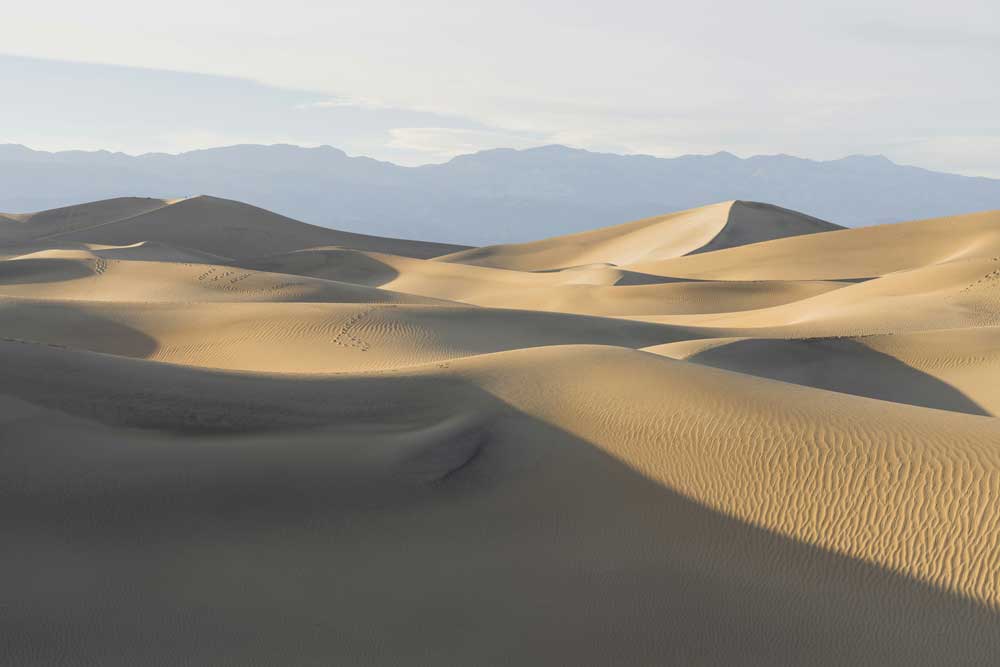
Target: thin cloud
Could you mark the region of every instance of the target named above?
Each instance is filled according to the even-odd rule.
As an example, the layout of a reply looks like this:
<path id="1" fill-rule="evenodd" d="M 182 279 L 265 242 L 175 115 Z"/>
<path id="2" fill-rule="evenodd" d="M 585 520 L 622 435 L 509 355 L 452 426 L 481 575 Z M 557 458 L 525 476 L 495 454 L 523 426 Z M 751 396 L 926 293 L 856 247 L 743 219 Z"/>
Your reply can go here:
<path id="1" fill-rule="evenodd" d="M 345 97 L 322 100 L 294 105 L 296 110 L 354 108 L 372 110 L 386 110 L 399 108 L 390 104 L 371 98 L 356 98 Z"/>

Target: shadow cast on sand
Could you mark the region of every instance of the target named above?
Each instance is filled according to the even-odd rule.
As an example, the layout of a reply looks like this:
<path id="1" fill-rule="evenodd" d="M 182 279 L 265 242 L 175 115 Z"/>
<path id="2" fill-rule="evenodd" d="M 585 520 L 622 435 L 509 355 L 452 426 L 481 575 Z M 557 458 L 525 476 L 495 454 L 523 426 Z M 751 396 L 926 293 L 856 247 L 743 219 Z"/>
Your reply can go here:
<path id="1" fill-rule="evenodd" d="M 675 283 L 703 282 L 695 279 L 664 276 L 639 272 L 630 270 L 624 270 L 621 277 L 615 284 L 615 286 L 634 286 Z"/>
<path id="2" fill-rule="evenodd" d="M 585 440 L 517 411 L 476 386 L 455 378 L 367 376 L 307 380 L 240 374 L 128 361 L 115 372 L 120 392 L 114 412 L 62 400 L 61 391 L 77 395 L 86 370 L 70 352 L 30 350 L 57 385 L 23 392 L 22 400 L 68 408 L 82 418 L 66 421 L 66 438 L 32 436 L 56 420 L 21 421 L 0 431 L 0 526 L 13 548 L 0 552 L 0 580 L 5 610 L 0 620 L 7 656 L 23 664 L 51 664 L 72 655 L 78 664 L 127 665 L 161 662 L 225 665 L 266 664 L 987 664 L 1000 653 L 1000 618 L 993 610 L 880 567 L 822 550 L 717 513 L 652 481 Z M 261 409 L 249 396 L 281 396 L 300 406 L 295 416 L 263 415 L 285 431 L 248 437 L 216 421 L 212 409 L 238 424 Z M 422 422 L 410 430 L 382 422 L 402 408 Z M 213 428 L 191 428 L 190 411 L 198 412 Z M 408 397 L 406 406 L 385 401 L 386 394 Z"/>
<path id="3" fill-rule="evenodd" d="M 906 364 L 891 356 L 872 349 L 854 340 L 834 338 L 815 339 L 759 339 L 735 341 L 692 355 L 686 361 L 714 367 L 816 388 L 900 403 L 972 414 L 990 416 L 989 412 L 951 385 Z"/>
<path id="4" fill-rule="evenodd" d="M 64 282 L 93 276 L 93 270 L 84 262 L 76 259 L 54 258 L 26 258 L 0 261 L 0 289 L 4 285 L 8 285 Z"/>
<path id="5" fill-rule="evenodd" d="M 28 341 L 59 347 L 66 347 L 59 342 L 65 338 L 61 332 L 73 331 L 73 339 L 79 342 L 82 348 L 96 352 L 142 358 L 152 355 L 159 347 L 159 343 L 153 338 L 135 328 L 116 321 L 100 313 L 69 301 L 13 301 L 0 304 L 0 337 L 7 340 Z"/>

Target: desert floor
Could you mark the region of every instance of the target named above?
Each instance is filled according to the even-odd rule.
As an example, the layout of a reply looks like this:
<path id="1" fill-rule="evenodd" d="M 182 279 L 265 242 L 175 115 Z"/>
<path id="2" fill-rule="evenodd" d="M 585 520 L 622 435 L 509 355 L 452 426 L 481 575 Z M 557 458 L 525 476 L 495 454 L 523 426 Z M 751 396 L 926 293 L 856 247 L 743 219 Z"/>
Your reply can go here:
<path id="1" fill-rule="evenodd" d="M 241 203 L 204 196 L 180 200 L 122 198 L 32 214 L 0 214 L 0 665 L 392 665 L 997 664 L 1000 648 L 1000 211 L 848 230 L 792 211 L 750 202 L 729 202 L 534 243 L 476 248 L 372 237 L 314 227 Z"/>

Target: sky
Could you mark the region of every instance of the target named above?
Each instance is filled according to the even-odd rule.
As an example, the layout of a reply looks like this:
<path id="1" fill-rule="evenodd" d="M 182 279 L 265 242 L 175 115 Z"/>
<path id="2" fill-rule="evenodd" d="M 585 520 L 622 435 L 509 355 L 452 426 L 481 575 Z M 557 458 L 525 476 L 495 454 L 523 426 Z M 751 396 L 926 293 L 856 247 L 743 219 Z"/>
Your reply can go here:
<path id="1" fill-rule="evenodd" d="M 897 162 L 964 174 L 1000 177 L 1000 5 L 996 1 L 906 2 L 719 0 L 684 1 L 508 0 L 504 2 L 271 0 L 138 2 L 55 0 L 5 5 L 0 26 L 0 143 L 21 143 L 40 150 L 103 149 L 133 153 L 179 151 L 240 143 L 330 144 L 348 152 L 410 165 L 444 161 L 455 155 L 493 147 L 521 148 L 556 143 L 599 151 L 673 156 L 726 150 L 741 156 L 783 153 L 816 159 L 833 159 L 853 154 L 882 154 Z"/>

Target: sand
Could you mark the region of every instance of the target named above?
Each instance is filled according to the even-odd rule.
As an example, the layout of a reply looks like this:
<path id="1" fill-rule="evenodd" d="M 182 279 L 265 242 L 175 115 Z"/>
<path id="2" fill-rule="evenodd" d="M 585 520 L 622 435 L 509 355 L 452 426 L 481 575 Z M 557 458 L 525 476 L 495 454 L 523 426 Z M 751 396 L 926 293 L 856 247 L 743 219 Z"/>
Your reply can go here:
<path id="1" fill-rule="evenodd" d="M 0 663 L 13 665 L 992 664 L 1000 647 L 1000 212 L 848 230 L 785 209 L 749 202 L 730 202 L 534 243 L 471 249 L 345 233 L 311 226 L 236 202 L 198 196 L 185 200 L 117 199 L 38 213 L 0 215 L 0 528 Z"/>

